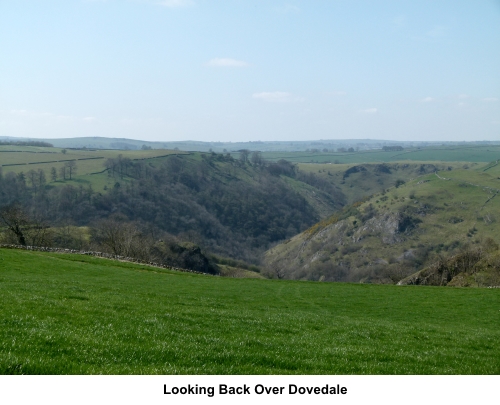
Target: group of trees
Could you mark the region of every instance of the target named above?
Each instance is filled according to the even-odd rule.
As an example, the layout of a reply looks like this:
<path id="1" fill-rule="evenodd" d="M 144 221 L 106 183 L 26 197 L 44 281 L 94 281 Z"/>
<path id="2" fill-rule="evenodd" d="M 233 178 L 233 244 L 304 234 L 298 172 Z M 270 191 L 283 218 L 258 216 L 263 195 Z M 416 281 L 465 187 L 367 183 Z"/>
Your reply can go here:
<path id="1" fill-rule="evenodd" d="M 281 179 L 262 167 L 250 170 L 256 182 L 243 181 L 237 174 L 248 176 L 249 172 L 242 161 L 226 155 L 209 154 L 199 161 L 172 155 L 156 168 L 142 161 L 132 161 L 125 159 L 114 159 L 106 162 L 109 174 L 120 179 L 127 176 L 128 181 L 115 183 L 120 185 L 98 199 L 99 209 L 115 207 L 129 219 L 146 223 L 153 223 L 161 229 L 195 243 L 203 245 L 213 252 L 252 260 L 255 256 L 272 243 L 290 237 L 314 223 L 319 217 L 301 196 L 291 190 Z"/>
<path id="2" fill-rule="evenodd" d="M 173 155 L 154 165 L 147 160 L 134 160 L 121 156 L 106 160 L 105 167 L 109 176 L 114 177 L 114 186 L 103 192 L 95 192 L 91 186 L 77 186 L 61 183 L 56 187 L 48 187 L 44 170 L 33 170 L 26 174 L 10 172 L 0 176 L 0 207 L 10 207 L 15 203 L 33 218 L 44 218 L 37 226 L 21 225 L 29 234 L 44 229 L 52 229 L 52 243 L 80 249 L 86 238 L 110 253 L 141 256 L 145 250 L 141 243 L 153 246 L 154 238 L 145 237 L 144 229 L 160 238 L 175 237 L 179 241 L 194 243 L 213 253 L 257 263 L 259 255 L 274 243 L 289 238 L 314 224 L 320 218 L 314 208 L 284 180 L 283 175 L 321 187 L 320 181 L 313 175 L 304 175 L 291 163 L 284 161 L 269 163 L 262 161 L 259 153 L 251 153 L 247 161 L 232 158 L 229 154 L 202 154 L 202 159 Z M 50 181 L 73 177 L 76 169 L 75 161 L 67 161 L 58 174 L 54 167 L 50 173 Z M 82 225 L 92 228 L 91 238 L 80 235 L 70 236 Z M 113 231 L 117 226 L 120 231 L 116 234 L 128 236 L 114 245 Z M 22 244 L 4 219 L 2 225 L 9 227 L 12 241 Z M 23 243 L 40 243 L 40 236 L 29 236 Z M 50 232 L 45 232 L 45 244 Z M 106 222 L 114 217 L 114 222 Z"/>
<path id="3" fill-rule="evenodd" d="M 50 143 L 42 141 L 0 141 L 0 145 L 7 145 L 24 146 L 45 147 L 52 147 L 54 146 Z"/>
<path id="4" fill-rule="evenodd" d="M 28 171 L 27 174 L 26 178 L 27 178 L 29 183 L 30 183 L 33 190 L 34 194 L 37 194 L 38 191 L 43 190 L 44 187 L 46 183 L 46 179 L 45 172 L 41 169 L 36 170 L 36 171 L 32 169 L 32 170 Z M 23 179 L 24 174 L 22 171 L 20 174 L 20 178 Z"/>
<path id="5" fill-rule="evenodd" d="M 335 152 L 344 153 L 348 152 L 349 153 L 353 153 L 360 150 L 357 146 L 355 150 L 353 147 L 345 148 L 347 147 L 340 147 L 336 149 L 331 149 L 325 148 L 321 149 L 315 148 L 310 149 L 306 149 L 306 152 L 317 153 L 323 152 L 324 153 L 330 153 Z"/>
<path id="6" fill-rule="evenodd" d="M 79 228 L 65 223 L 58 227 L 50 227 L 47 222 L 38 217 L 21 205 L 15 203 L 0 208 L 0 226 L 4 226 L 7 231 L 3 236 L 2 241 L 23 246 L 31 246 L 58 247 L 106 252 L 116 256 L 129 257 L 149 262 L 155 262 L 177 267 L 189 269 L 212 274 L 217 274 L 219 269 L 216 263 L 201 251 L 198 246 L 180 242 L 174 237 L 165 233 L 159 234 L 141 224 L 127 221 L 122 217 L 118 215 L 93 223 L 91 227 Z"/>
<path id="7" fill-rule="evenodd" d="M 76 161 L 72 160 L 65 162 L 63 166 L 60 167 L 59 172 L 60 178 L 64 181 L 68 179 L 72 181 L 72 177 L 76 174 L 77 168 L 77 166 Z M 54 182 L 57 178 L 56 174 L 57 172 L 56 170 L 53 166 L 51 169 L 51 177 Z"/>
<path id="8" fill-rule="evenodd" d="M 244 163 L 250 162 L 251 163 L 255 165 L 260 165 L 264 164 L 264 160 L 260 151 L 253 151 L 253 152 L 247 149 L 241 149 L 243 150 L 239 150 L 240 155 L 239 156 L 240 161 Z"/>
<path id="9" fill-rule="evenodd" d="M 401 146 L 397 145 L 395 146 L 383 146 L 382 150 L 385 151 L 402 151 L 405 149 Z"/>
<path id="10" fill-rule="evenodd" d="M 44 192 L 47 182 L 47 178 L 44 170 L 40 168 L 36 170 L 32 169 L 25 173 L 21 171 L 17 174 L 10 172 L 6 174 L 6 180 L 12 184 L 16 189 L 16 195 L 17 195 L 30 191 L 35 195 Z M 71 180 L 76 173 L 77 169 L 77 165 L 75 161 L 69 161 L 59 168 L 59 172 L 54 166 L 50 169 L 50 181 L 55 182 L 59 178 L 64 181 L 67 180 Z M 0 177 L 2 177 L 2 172 L 0 166 Z"/>

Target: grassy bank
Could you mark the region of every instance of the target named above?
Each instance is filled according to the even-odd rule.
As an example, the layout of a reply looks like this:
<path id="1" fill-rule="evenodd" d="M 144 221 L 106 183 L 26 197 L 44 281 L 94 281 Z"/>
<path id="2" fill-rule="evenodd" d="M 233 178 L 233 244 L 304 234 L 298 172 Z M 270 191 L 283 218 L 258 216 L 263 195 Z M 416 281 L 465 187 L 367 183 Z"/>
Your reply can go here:
<path id="1" fill-rule="evenodd" d="M 471 289 L 316 283 L 251 279 L 232 279 L 177 273 L 150 267 L 82 256 L 1 249 L 0 257 L 0 374 L 349 374 L 500 374 L 500 289 Z"/>

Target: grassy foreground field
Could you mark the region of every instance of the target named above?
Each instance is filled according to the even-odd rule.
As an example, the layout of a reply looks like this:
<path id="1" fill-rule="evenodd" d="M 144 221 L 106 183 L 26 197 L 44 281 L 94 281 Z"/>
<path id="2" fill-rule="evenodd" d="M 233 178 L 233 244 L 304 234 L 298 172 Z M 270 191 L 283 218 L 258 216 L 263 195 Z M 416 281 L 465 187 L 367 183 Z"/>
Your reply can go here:
<path id="1" fill-rule="evenodd" d="M 466 289 L 318 283 L 248 279 L 231 279 L 172 272 L 150 267 L 77 255 L 68 255 L 0 249 L 0 374 L 500 374 L 500 289 Z"/>

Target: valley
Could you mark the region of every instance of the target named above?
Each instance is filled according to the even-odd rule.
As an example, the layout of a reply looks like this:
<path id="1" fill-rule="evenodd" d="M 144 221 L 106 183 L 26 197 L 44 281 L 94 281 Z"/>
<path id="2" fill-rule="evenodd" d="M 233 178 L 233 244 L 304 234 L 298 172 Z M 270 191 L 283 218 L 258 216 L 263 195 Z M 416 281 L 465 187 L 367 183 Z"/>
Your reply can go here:
<path id="1" fill-rule="evenodd" d="M 339 281 L 381 283 L 395 283 L 447 257 L 474 246 L 478 247 L 487 239 L 500 240 L 497 221 L 500 216 L 498 193 L 500 172 L 497 160 L 486 160 L 499 155 L 495 145 L 436 147 L 404 150 L 362 151 L 355 153 L 334 153 L 329 157 L 347 156 L 353 163 L 307 163 L 302 152 L 287 153 L 244 151 L 239 153 L 191 152 L 146 148 L 138 150 L 65 149 L 43 146 L 0 145 L 2 177 L 0 191 L 3 207 L 18 204 L 31 219 L 43 226 L 43 243 L 63 248 L 96 250 L 200 270 L 208 269 L 235 277 L 250 276 L 249 265 L 259 277 L 322 281 Z M 5 226 L 1 242 L 15 244 L 20 240 Z M 29 244 L 41 243 L 39 235 L 36 231 Z M 393 161 L 397 156 L 408 160 Z M 456 157 L 463 159 L 459 161 L 448 160 Z M 386 161 L 378 161 L 384 155 Z"/>
<path id="2" fill-rule="evenodd" d="M 4 145 L 0 147 L 0 213 L 2 224 L 0 235 L 0 374 L 499 374 L 498 302 L 500 279 L 499 227 L 500 213 L 500 167 L 495 159 L 487 162 L 468 154 L 461 161 L 429 160 L 365 161 L 346 163 L 316 163 L 264 158 L 265 153 L 243 152 L 238 154 L 171 150 L 96 150 Z"/>

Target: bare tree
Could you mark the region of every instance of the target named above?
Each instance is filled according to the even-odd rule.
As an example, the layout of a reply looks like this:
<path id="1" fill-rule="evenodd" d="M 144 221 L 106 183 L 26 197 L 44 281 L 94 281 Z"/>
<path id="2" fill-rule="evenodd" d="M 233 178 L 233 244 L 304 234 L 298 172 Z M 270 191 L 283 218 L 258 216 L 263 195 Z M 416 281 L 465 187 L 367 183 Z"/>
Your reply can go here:
<path id="1" fill-rule="evenodd" d="M 38 184 L 40 189 L 43 189 L 46 183 L 46 178 L 45 173 L 43 169 L 38 169 L 37 172 L 38 180 Z"/>
<path id="2" fill-rule="evenodd" d="M 130 158 L 124 157 L 120 154 L 118 157 L 120 174 L 120 178 L 124 179 L 124 176 L 128 176 L 128 171 L 129 169 L 132 165 L 132 161 Z"/>
<path id="3" fill-rule="evenodd" d="M 32 184 L 31 185 L 32 189 L 35 195 L 37 194 L 38 190 L 40 190 L 45 186 L 46 182 L 45 174 L 43 170 L 39 169 L 36 171 L 32 169 L 27 174 L 28 181 Z"/>
<path id="4" fill-rule="evenodd" d="M 29 183 L 31 183 L 31 186 L 35 195 L 37 194 L 38 186 L 38 175 L 36 171 L 32 169 L 28 171 L 27 176 Z"/>
<path id="5" fill-rule="evenodd" d="M 250 153 L 251 152 L 247 149 L 244 149 L 240 150 L 240 159 L 241 161 L 246 163 L 248 161 L 248 157 Z"/>
<path id="6" fill-rule="evenodd" d="M 69 174 L 69 179 L 72 180 L 72 175 L 74 175 L 75 174 L 77 169 L 76 162 L 77 161 L 72 160 L 65 163 L 65 167 L 67 168 L 68 176 Z"/>
<path id="7" fill-rule="evenodd" d="M 64 182 L 66 180 L 66 176 L 67 168 L 64 164 L 59 170 L 60 174 L 60 176 Z"/>
<path id="8" fill-rule="evenodd" d="M 258 165 L 262 164 L 262 159 L 261 152 L 257 151 L 253 151 L 251 155 L 251 161 L 254 165 Z"/>
<path id="9" fill-rule="evenodd" d="M 116 167 L 116 160 L 112 158 L 107 158 L 104 164 L 108 173 L 109 176 L 113 176 L 114 178 Z"/>
<path id="10" fill-rule="evenodd" d="M 51 179 L 54 183 L 57 179 L 57 171 L 55 167 L 51 167 Z"/>
<path id="11" fill-rule="evenodd" d="M 38 175 L 38 185 L 40 188 L 41 189 L 44 187 L 47 182 L 47 178 L 45 176 L 45 172 L 42 170 L 44 169 L 39 169 L 36 171 Z"/>
<path id="12" fill-rule="evenodd" d="M 7 227 L 15 236 L 19 244 L 23 246 L 27 246 L 25 232 L 30 223 L 29 218 L 25 211 L 18 205 L 16 204 L 14 205 L 7 206 L 0 209 L 0 218 Z"/>
<path id="13" fill-rule="evenodd" d="M 275 268 L 275 274 L 278 279 L 283 279 L 285 276 L 285 271 L 283 269 L 276 267 Z"/>
<path id="14" fill-rule="evenodd" d="M 51 244 L 51 234 L 50 229 L 39 216 L 34 215 L 30 216 L 19 204 L 11 204 L 0 209 L 0 220 L 6 225 L 8 229 L 14 237 L 17 243 L 23 246 L 29 245 L 36 246 L 46 246 Z"/>
<path id="15" fill-rule="evenodd" d="M 17 177 L 17 181 L 24 186 L 26 185 L 26 177 L 24 173 L 25 172 L 22 172 L 18 173 L 16 177 Z"/>
<path id="16" fill-rule="evenodd" d="M 120 221 L 116 219 L 107 219 L 99 222 L 94 231 L 93 239 L 106 250 L 118 256 L 126 256 L 140 258 L 147 258 L 149 249 L 149 238 L 145 237 L 134 224 Z"/>

